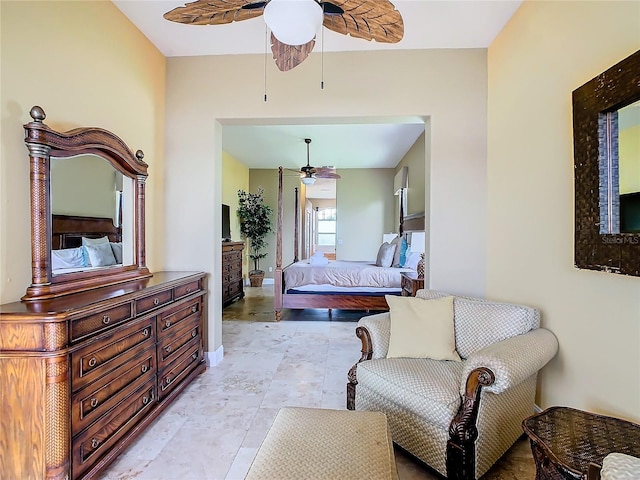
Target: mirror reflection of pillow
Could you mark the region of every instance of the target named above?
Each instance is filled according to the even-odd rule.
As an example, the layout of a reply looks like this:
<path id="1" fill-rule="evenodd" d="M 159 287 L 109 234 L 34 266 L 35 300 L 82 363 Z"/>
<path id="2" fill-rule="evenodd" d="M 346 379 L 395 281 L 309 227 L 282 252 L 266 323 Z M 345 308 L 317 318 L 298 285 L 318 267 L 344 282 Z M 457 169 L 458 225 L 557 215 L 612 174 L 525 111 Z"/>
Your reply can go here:
<path id="1" fill-rule="evenodd" d="M 101 243 L 103 244 L 91 245 L 87 245 L 83 247 L 87 254 L 89 261 L 89 265 L 94 267 L 103 266 L 116 265 L 116 260 L 113 251 L 109 243 Z"/>
<path id="2" fill-rule="evenodd" d="M 122 264 L 122 243 L 120 242 L 112 242 L 110 244 L 117 264 Z"/>
<path id="3" fill-rule="evenodd" d="M 52 270 L 56 270 L 68 268 L 78 268 L 86 266 L 84 259 L 82 246 L 81 247 L 73 248 L 56 250 L 52 250 L 51 253 Z"/>
<path id="4" fill-rule="evenodd" d="M 93 245 L 104 244 L 108 244 L 110 239 L 106 236 L 104 236 L 99 238 L 94 238 L 82 237 L 82 246 Z"/>

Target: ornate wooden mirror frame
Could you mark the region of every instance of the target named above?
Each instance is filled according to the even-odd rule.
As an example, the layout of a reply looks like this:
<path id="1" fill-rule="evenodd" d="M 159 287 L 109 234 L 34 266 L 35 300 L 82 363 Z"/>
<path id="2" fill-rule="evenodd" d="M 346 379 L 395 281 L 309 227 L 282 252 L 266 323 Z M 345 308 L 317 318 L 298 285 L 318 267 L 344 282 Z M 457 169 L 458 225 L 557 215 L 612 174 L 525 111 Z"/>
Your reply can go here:
<path id="1" fill-rule="evenodd" d="M 144 154 L 139 150 L 134 154 L 121 139 L 111 132 L 98 128 L 79 128 L 66 132 L 57 132 L 43 123 L 46 116 L 41 106 L 34 106 L 29 113 L 33 120 L 25 125 L 25 142 L 29 151 L 30 169 L 32 248 L 32 283 L 22 301 L 42 300 L 87 290 L 100 286 L 110 285 L 151 276 L 145 264 L 145 183 L 147 176 L 147 164 L 142 161 Z M 52 237 L 51 190 L 51 175 L 50 162 L 52 157 L 64 158 L 82 154 L 96 155 L 104 159 L 125 176 L 133 180 L 134 213 L 133 218 L 133 264 L 57 275 L 52 274 L 51 259 Z"/>
<path id="2" fill-rule="evenodd" d="M 573 117 L 575 185 L 575 267 L 580 268 L 598 270 L 636 276 L 640 276 L 640 233 L 601 233 L 604 220 L 601 209 L 602 202 L 612 202 L 607 193 L 607 177 L 611 177 L 612 169 L 617 169 L 617 159 L 614 166 L 608 154 L 611 139 L 602 126 L 608 113 L 614 112 L 640 99 L 640 50 L 607 70 L 573 92 Z"/>

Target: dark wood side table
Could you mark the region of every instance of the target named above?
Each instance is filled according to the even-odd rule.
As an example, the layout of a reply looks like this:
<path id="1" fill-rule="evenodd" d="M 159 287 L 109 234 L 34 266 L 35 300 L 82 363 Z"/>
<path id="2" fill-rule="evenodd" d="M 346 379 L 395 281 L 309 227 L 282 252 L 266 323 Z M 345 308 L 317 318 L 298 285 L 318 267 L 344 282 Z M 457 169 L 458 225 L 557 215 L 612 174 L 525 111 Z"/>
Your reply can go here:
<path id="1" fill-rule="evenodd" d="M 640 425 L 612 417 L 599 415 L 567 407 L 551 407 L 522 421 L 523 428 L 530 440 L 533 456 L 536 463 L 536 480 L 557 480 L 594 478 L 601 468 L 604 457 L 614 452 L 640 457 Z"/>
<path id="2" fill-rule="evenodd" d="M 424 288 L 424 278 L 418 278 L 418 277 L 416 272 L 401 272 L 401 278 L 402 296 L 415 296 L 417 290 Z"/>

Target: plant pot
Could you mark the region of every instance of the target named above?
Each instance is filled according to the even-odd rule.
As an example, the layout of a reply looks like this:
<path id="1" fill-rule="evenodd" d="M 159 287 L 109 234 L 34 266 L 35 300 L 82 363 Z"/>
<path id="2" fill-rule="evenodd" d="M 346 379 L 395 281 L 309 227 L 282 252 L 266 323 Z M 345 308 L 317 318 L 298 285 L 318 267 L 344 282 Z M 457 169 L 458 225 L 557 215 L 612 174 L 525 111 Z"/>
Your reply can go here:
<path id="1" fill-rule="evenodd" d="M 260 287 L 262 286 L 265 273 L 264 271 L 256 270 L 249 272 L 250 286 L 253 287 Z"/>

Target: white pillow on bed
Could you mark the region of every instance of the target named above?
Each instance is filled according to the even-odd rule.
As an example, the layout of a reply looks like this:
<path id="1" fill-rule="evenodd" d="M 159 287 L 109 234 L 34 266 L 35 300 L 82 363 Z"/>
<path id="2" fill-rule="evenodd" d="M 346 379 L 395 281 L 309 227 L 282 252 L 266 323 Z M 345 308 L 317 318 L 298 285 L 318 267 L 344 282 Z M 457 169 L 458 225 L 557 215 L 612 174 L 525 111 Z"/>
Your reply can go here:
<path id="1" fill-rule="evenodd" d="M 86 251 L 90 266 L 96 267 L 113 265 L 117 263 L 110 244 L 108 242 L 96 245 L 86 245 L 82 248 Z"/>
<path id="2" fill-rule="evenodd" d="M 385 242 L 380 247 L 377 256 L 376 265 L 383 267 L 389 267 L 392 265 L 396 248 L 396 245 Z"/>
<path id="3" fill-rule="evenodd" d="M 122 243 L 120 242 L 112 242 L 110 244 L 117 264 L 122 264 Z"/>
<path id="4" fill-rule="evenodd" d="M 405 262 L 403 266 L 405 268 L 409 268 L 413 270 L 417 270 L 417 265 L 420 259 L 421 255 L 421 253 L 417 252 L 410 252 L 407 256 Z"/>
<path id="5" fill-rule="evenodd" d="M 51 264 L 52 270 L 56 270 L 70 268 L 78 268 L 86 266 L 83 253 L 83 247 L 76 247 L 78 248 L 60 249 L 51 251 Z"/>
<path id="6" fill-rule="evenodd" d="M 82 237 L 82 246 L 92 245 L 107 244 L 109 243 L 109 238 L 106 236 L 105 236 L 98 238 L 94 238 Z"/>

